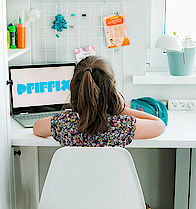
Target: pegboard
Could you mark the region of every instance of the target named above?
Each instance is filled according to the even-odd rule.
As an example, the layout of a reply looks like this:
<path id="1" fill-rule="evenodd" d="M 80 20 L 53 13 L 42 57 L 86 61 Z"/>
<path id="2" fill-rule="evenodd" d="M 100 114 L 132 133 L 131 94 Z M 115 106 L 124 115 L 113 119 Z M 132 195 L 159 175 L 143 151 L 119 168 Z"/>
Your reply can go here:
<path id="1" fill-rule="evenodd" d="M 121 93 L 125 93 L 125 75 L 126 53 L 126 47 L 122 47 L 117 49 L 108 49 L 103 24 L 102 17 L 119 13 L 124 13 L 126 17 L 126 3 L 110 3 L 105 2 L 101 3 L 36 3 L 32 5 L 33 10 L 37 8 L 41 11 L 41 17 L 32 24 L 32 60 L 34 64 L 49 63 L 65 63 L 76 62 L 75 49 L 81 48 L 94 45 L 97 55 L 109 61 L 113 68 L 117 82 L 117 88 Z M 58 13 L 62 14 L 67 23 L 68 28 L 63 30 L 62 32 L 58 32 L 59 38 L 56 37 L 57 30 L 51 29 L 52 23 Z"/>

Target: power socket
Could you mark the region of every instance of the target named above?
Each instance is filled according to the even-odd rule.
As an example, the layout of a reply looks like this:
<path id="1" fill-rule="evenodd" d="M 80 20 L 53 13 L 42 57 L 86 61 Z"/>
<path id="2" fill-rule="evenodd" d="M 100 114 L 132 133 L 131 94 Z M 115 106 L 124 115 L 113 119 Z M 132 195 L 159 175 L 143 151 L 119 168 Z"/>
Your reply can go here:
<path id="1" fill-rule="evenodd" d="M 196 111 L 196 100 L 168 100 L 168 109 L 171 110 L 184 111 L 182 110 L 187 111 Z"/>

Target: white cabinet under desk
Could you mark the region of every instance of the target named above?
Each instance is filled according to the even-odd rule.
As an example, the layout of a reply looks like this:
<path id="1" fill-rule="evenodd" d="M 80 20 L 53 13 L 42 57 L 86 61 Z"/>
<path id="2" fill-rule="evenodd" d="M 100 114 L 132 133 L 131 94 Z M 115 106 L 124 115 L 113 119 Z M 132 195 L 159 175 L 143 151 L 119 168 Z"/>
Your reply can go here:
<path id="1" fill-rule="evenodd" d="M 126 146 L 127 150 L 134 148 L 176 148 L 175 192 L 174 199 L 174 209 L 186 208 L 193 209 L 193 207 L 196 203 L 194 198 L 193 198 L 196 194 L 196 185 L 194 184 L 196 176 L 196 163 L 194 157 L 196 154 L 196 111 L 169 111 L 169 117 L 168 124 L 166 128 L 164 133 L 160 136 L 152 139 L 142 140 L 134 140 L 130 145 Z M 25 177 L 26 181 L 30 179 L 33 183 L 28 185 L 30 190 L 28 200 L 32 208 L 39 203 L 39 193 L 40 189 L 39 186 L 38 163 L 38 147 L 48 149 L 54 148 L 57 149 L 60 147 L 58 142 L 55 141 L 52 137 L 44 138 L 38 137 L 33 134 L 32 128 L 24 128 L 19 124 L 11 117 L 11 124 L 12 132 L 11 136 L 12 140 L 12 145 L 16 150 L 20 148 L 25 159 L 23 159 L 24 164 L 24 168 L 21 169 L 26 172 Z M 26 171 L 25 166 L 27 169 Z"/>

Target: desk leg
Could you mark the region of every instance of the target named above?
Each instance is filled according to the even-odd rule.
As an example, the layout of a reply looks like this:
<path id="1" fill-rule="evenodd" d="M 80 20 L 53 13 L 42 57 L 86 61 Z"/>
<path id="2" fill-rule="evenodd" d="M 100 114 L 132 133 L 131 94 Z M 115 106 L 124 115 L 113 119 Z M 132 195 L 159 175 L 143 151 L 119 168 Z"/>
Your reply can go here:
<path id="1" fill-rule="evenodd" d="M 36 147 L 14 147 L 15 151 L 21 150 L 21 154 L 20 156 L 16 155 L 14 156 L 15 172 L 15 182 L 16 186 L 15 187 L 16 199 L 16 203 L 17 209 L 36 209 L 38 208 L 39 196 L 39 186 L 38 165 L 38 148 Z"/>
<path id="2" fill-rule="evenodd" d="M 196 195 L 196 149 L 192 149 L 191 167 L 191 172 L 190 187 L 190 198 L 189 209 L 195 209 L 196 207 L 196 197 L 195 199 Z"/>
<path id="3" fill-rule="evenodd" d="M 178 148 L 176 151 L 176 165 L 175 184 L 175 194 L 174 205 L 174 209 L 188 209 L 188 203 L 189 185 L 189 180 L 190 162 L 190 149 L 186 148 Z"/>

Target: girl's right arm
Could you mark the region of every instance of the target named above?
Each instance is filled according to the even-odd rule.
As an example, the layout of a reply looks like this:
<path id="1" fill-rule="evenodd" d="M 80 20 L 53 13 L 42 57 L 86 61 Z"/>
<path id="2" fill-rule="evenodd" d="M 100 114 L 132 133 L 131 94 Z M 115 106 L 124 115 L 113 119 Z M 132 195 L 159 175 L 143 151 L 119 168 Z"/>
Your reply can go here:
<path id="1" fill-rule="evenodd" d="M 36 122 L 33 127 L 33 131 L 35 135 L 42 137 L 46 137 L 51 136 L 51 119 L 52 117 L 50 116 L 48 117 L 47 117 L 40 119 L 37 121 Z"/>
<path id="2" fill-rule="evenodd" d="M 136 117 L 136 128 L 134 136 L 134 139 L 145 139 L 157 137 L 163 133 L 165 129 L 165 125 L 163 121 L 159 118 L 150 114 L 140 111 L 132 109 L 126 107 L 121 114 L 128 115 L 130 115 Z"/>

